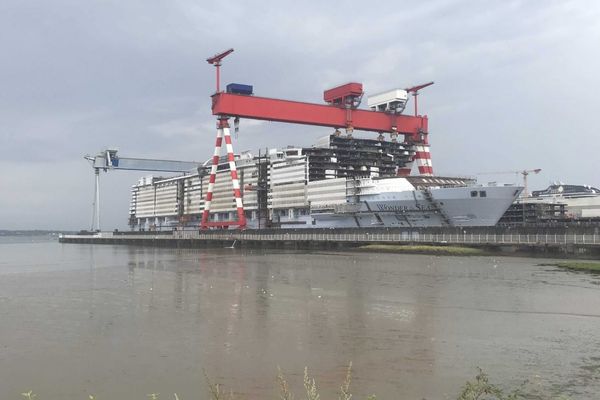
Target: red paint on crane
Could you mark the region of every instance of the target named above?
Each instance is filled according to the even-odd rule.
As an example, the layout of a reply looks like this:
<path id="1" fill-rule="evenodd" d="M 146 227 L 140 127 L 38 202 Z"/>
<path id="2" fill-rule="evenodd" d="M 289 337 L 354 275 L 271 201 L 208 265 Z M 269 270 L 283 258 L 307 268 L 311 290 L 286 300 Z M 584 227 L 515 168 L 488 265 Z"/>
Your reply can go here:
<path id="1" fill-rule="evenodd" d="M 431 166 L 418 166 L 418 168 L 420 175 L 425 175 L 429 176 L 433 175 L 433 170 Z"/>

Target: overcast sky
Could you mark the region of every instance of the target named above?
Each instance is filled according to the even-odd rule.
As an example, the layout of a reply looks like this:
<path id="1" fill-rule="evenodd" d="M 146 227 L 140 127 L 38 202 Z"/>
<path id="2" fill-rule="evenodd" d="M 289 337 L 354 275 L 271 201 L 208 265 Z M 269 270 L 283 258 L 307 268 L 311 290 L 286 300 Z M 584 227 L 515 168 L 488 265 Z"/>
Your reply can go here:
<path id="1" fill-rule="evenodd" d="M 540 174 L 530 178 L 530 188 L 544 188 L 551 180 L 600 186 L 598 154 L 600 146 L 600 3 L 593 1 L 453 1 L 447 0 L 375 2 L 357 1 L 256 1 L 250 2 L 182 0 L 129 1 L 46 1 L 2 0 L 0 7 L 0 229 L 89 229 L 93 191 L 93 171 L 81 156 L 114 146 L 122 156 L 205 161 L 212 154 L 215 132 L 209 97 L 214 90 L 214 69 L 204 59 L 231 46 L 236 51 L 223 62 L 222 81 L 254 84 L 256 95 L 319 102 L 324 89 L 350 81 L 363 82 L 367 94 L 435 80 L 420 96 L 420 111 L 428 115 L 433 166 L 436 173 L 468 175 L 483 172 L 543 168 Z M 331 129 L 242 120 L 236 151 L 293 144 L 308 146 Z M 101 175 L 103 229 L 126 228 L 130 189 L 141 173 L 116 171 Z M 515 174 L 480 177 L 484 180 L 519 181 Z"/>

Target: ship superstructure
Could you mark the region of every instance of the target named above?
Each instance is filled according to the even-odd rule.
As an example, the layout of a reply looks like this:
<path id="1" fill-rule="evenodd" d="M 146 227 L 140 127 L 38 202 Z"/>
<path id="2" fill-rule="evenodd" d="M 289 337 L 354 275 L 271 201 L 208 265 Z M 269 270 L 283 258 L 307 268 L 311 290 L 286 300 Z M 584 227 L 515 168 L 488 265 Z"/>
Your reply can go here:
<path id="1" fill-rule="evenodd" d="M 565 216 L 569 218 L 581 219 L 600 218 L 600 189 L 586 185 L 577 185 L 558 183 L 553 183 L 546 189 L 532 192 L 532 196 L 521 200 L 526 203 L 536 203 L 559 204 L 564 204 Z"/>

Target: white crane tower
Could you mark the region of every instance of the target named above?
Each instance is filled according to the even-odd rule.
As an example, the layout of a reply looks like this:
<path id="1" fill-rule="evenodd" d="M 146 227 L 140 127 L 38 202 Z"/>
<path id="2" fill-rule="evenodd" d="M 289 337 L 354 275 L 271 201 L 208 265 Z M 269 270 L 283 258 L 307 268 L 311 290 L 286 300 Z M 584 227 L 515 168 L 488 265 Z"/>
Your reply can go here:
<path id="1" fill-rule="evenodd" d="M 507 171 L 493 172 L 478 173 L 475 175 L 490 175 L 513 174 L 521 174 L 523 177 L 523 184 L 524 188 L 521 194 L 522 197 L 528 197 L 531 195 L 528 191 L 528 176 L 533 173 L 533 174 L 537 174 L 543 170 L 538 168 L 536 169 Z"/>
<path id="2" fill-rule="evenodd" d="M 100 171 L 119 170 L 147 171 L 158 172 L 187 173 L 201 173 L 205 168 L 201 163 L 195 162 L 171 160 L 151 159 L 122 157 L 118 156 L 116 149 L 106 149 L 94 156 L 85 155 L 84 159 L 88 160 L 94 170 L 95 178 L 95 183 L 94 198 L 92 208 L 91 231 L 100 231 L 100 190 L 99 179 Z"/>

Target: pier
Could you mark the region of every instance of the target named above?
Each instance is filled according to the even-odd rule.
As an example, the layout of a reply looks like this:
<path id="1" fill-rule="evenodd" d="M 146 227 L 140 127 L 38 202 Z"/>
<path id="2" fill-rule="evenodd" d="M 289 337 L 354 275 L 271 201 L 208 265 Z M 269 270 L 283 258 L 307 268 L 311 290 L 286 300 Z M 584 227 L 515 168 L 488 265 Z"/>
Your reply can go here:
<path id="1" fill-rule="evenodd" d="M 600 256 L 600 235 L 595 228 L 570 228 L 561 227 L 549 229 L 533 229 L 483 228 L 477 229 L 437 228 L 412 230 L 376 228 L 358 229 L 292 229 L 236 230 L 216 230 L 212 231 L 182 230 L 155 232 L 103 232 L 73 235 L 63 235 L 58 239 L 62 243 L 82 243 L 140 245 L 163 247 L 180 247 L 231 246 L 234 241 L 238 247 L 309 248 L 351 248 L 371 244 L 418 244 L 439 246 L 452 245 L 485 248 L 494 251 L 544 253 L 562 255 Z"/>

